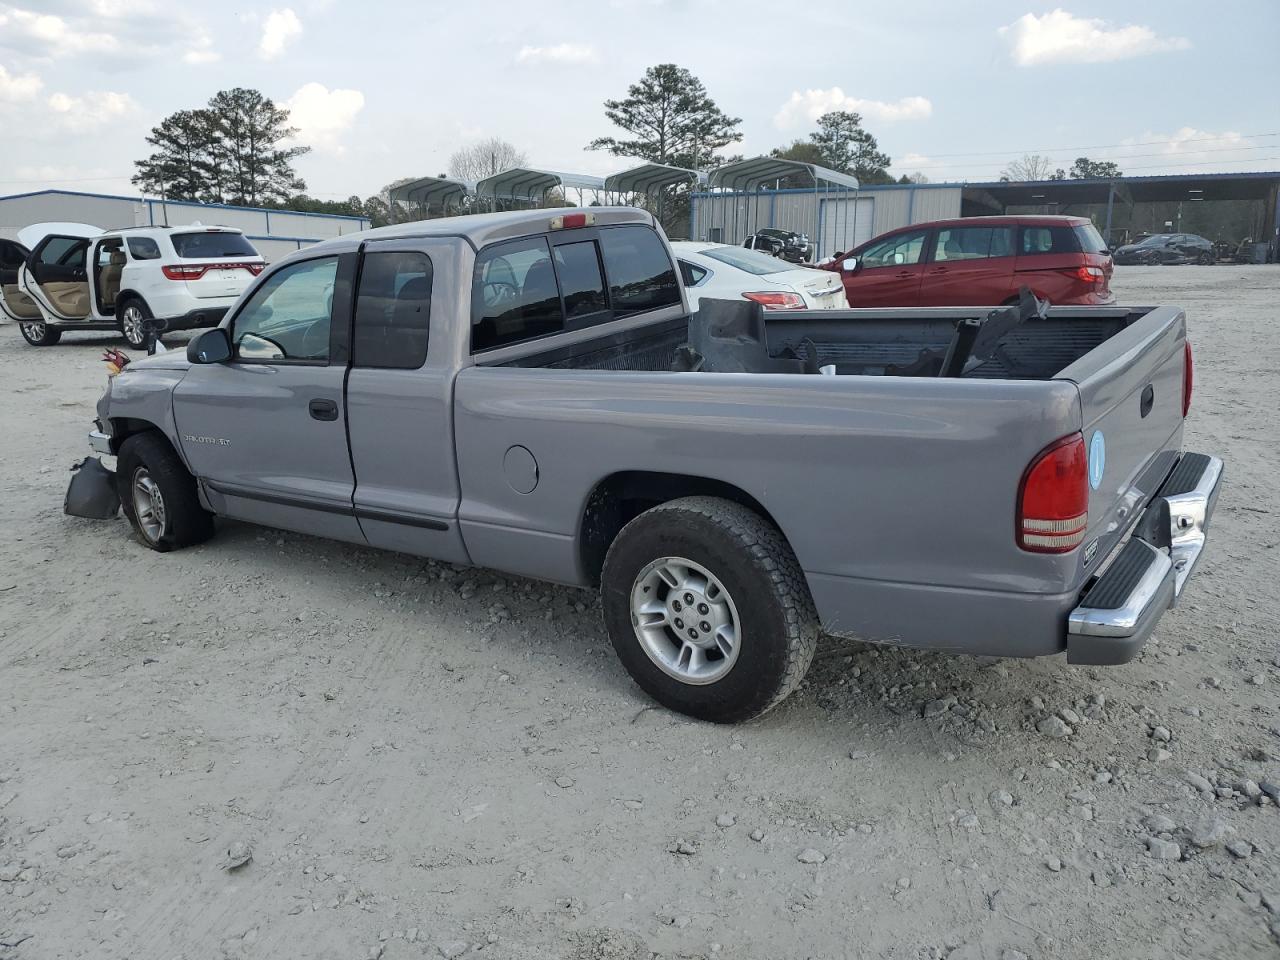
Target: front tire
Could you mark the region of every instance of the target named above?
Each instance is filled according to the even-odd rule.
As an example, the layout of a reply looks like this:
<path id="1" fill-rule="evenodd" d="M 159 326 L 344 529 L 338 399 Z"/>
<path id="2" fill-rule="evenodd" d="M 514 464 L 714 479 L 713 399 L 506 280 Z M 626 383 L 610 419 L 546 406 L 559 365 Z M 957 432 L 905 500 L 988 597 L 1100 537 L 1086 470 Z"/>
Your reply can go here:
<path id="1" fill-rule="evenodd" d="M 152 318 L 151 312 L 143 301 L 135 297 L 130 297 L 120 307 L 120 330 L 126 341 L 130 346 L 136 349 L 145 349 L 147 345 L 147 335 L 146 322 Z"/>
<path id="2" fill-rule="evenodd" d="M 783 535 L 759 514 L 739 504 L 714 497 L 688 497 L 653 507 L 626 525 L 609 548 L 603 569 L 601 590 L 606 624 L 617 655 L 638 685 L 662 705 L 695 718 L 721 723 L 741 722 L 767 712 L 794 691 L 811 665 L 819 634 L 818 619 L 801 569 Z"/>
<path id="3" fill-rule="evenodd" d="M 42 321 L 19 321 L 19 328 L 23 338 L 32 346 L 48 346 L 57 344 L 60 340 L 61 330 L 55 328 Z"/>
<path id="4" fill-rule="evenodd" d="M 202 542 L 214 535 L 212 515 L 200 505 L 194 480 L 168 443 L 158 433 L 148 432 L 128 437 L 120 448 L 117 464 L 117 488 L 121 504 L 139 542 L 155 551 L 166 552 Z"/>

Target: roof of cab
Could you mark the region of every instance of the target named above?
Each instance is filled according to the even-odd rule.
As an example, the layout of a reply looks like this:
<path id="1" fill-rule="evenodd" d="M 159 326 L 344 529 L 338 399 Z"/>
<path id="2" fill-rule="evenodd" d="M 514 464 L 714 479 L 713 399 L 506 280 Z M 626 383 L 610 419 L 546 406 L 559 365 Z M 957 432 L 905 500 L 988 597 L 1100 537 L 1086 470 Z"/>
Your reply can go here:
<path id="1" fill-rule="evenodd" d="M 593 206 L 582 208 L 572 207 L 535 209 L 448 217 L 390 225 L 327 239 L 304 248 L 289 258 L 298 258 L 298 254 L 314 257 L 318 251 L 329 251 L 338 248 L 353 248 L 361 244 L 421 237 L 460 237 L 477 249 L 491 242 L 548 232 L 553 219 L 575 213 L 586 213 L 594 216 L 595 226 L 628 223 L 655 225 L 654 219 L 649 213 L 634 207 Z"/>

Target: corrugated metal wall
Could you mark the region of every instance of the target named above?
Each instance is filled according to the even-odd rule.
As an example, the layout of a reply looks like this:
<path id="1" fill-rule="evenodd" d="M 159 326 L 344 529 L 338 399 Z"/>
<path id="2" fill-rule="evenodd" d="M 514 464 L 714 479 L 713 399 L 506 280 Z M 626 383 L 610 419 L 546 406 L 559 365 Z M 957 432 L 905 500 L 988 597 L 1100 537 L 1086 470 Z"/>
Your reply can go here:
<path id="1" fill-rule="evenodd" d="M 0 237 L 15 238 L 18 230 L 33 223 L 59 221 L 86 223 L 108 229 L 131 226 L 158 225 L 184 226 L 196 223 L 241 228 L 267 260 L 275 260 L 310 243 L 370 228 L 369 220 L 290 211 L 247 208 L 55 191 L 0 198 Z"/>
<path id="2" fill-rule="evenodd" d="M 758 227 L 776 227 L 805 233 L 816 240 L 820 237 L 817 213 L 819 201 L 824 209 L 822 220 L 822 255 L 830 255 L 836 248 L 847 249 L 895 228 L 911 224 L 960 216 L 962 187 L 937 185 L 903 185 L 888 187 L 867 187 L 858 192 L 857 222 L 855 227 L 846 201 L 836 222 L 827 215 L 841 207 L 838 192 L 815 194 L 811 191 L 778 191 L 759 195 L 728 195 L 694 194 L 691 212 L 690 238 L 739 244 Z"/>

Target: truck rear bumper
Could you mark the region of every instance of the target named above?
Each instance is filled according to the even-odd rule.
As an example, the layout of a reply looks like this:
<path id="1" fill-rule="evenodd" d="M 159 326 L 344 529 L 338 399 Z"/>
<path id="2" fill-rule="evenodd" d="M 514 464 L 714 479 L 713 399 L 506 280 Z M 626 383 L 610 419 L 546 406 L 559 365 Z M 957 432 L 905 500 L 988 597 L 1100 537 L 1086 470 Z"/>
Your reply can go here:
<path id="1" fill-rule="evenodd" d="M 1165 611 L 1177 601 L 1199 561 L 1206 543 L 1208 524 L 1216 506 L 1224 468 L 1222 460 L 1203 454 L 1184 454 L 1135 526 L 1134 533 L 1068 616 L 1067 654 L 1070 663 L 1093 665 L 1112 665 L 1127 662 L 1137 655 Z"/>
<path id="2" fill-rule="evenodd" d="M 866 640 L 955 653 L 1008 657 L 1034 657 L 1067 653 L 1069 663 L 1104 665 L 1125 663 L 1136 656 L 1166 610 L 1176 602 L 1202 555 L 1209 520 L 1215 508 L 1223 472 L 1222 460 L 1200 454 L 1184 454 L 1136 523 L 1131 536 L 1101 568 L 1104 573 L 1082 590 L 1053 594 L 990 591 L 861 579 L 815 573 L 805 575 L 825 631 Z"/>

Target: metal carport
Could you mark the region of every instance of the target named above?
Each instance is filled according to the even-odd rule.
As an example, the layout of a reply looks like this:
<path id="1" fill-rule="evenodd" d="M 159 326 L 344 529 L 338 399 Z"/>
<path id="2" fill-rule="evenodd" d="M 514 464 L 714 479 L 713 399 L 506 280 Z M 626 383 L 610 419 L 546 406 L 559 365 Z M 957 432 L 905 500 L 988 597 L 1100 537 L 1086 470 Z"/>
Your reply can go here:
<path id="1" fill-rule="evenodd" d="M 498 201 L 524 202 L 536 206 L 544 203 L 547 192 L 559 188 L 564 192 L 567 200 L 567 189 L 577 189 L 579 206 L 584 205 L 584 190 L 598 193 L 606 188 L 603 178 L 588 175 L 515 167 L 479 180 L 476 184 L 476 195 L 491 199 L 494 210 L 498 208 Z"/>
<path id="2" fill-rule="evenodd" d="M 476 183 L 468 181 L 443 177 L 425 177 L 398 185 L 389 192 L 389 198 L 392 204 L 399 204 L 412 214 L 415 204 L 423 219 L 429 218 L 433 206 L 439 209 L 441 216 L 448 216 L 450 202 L 458 204 L 468 195 L 476 192 Z"/>
<path id="3" fill-rule="evenodd" d="M 723 242 L 738 244 L 762 227 L 760 200 L 776 194 L 783 185 L 799 184 L 800 190 L 811 194 L 812 202 L 804 215 L 808 222 L 806 231 L 815 244 L 815 260 L 829 254 L 827 247 L 848 249 L 857 229 L 857 196 L 860 184 L 855 176 L 812 164 L 767 156 L 761 156 L 729 163 L 713 171 L 708 178 L 708 192 L 695 195 L 701 216 L 695 215 L 696 234 L 703 239 L 711 239 L 715 230 Z"/>

